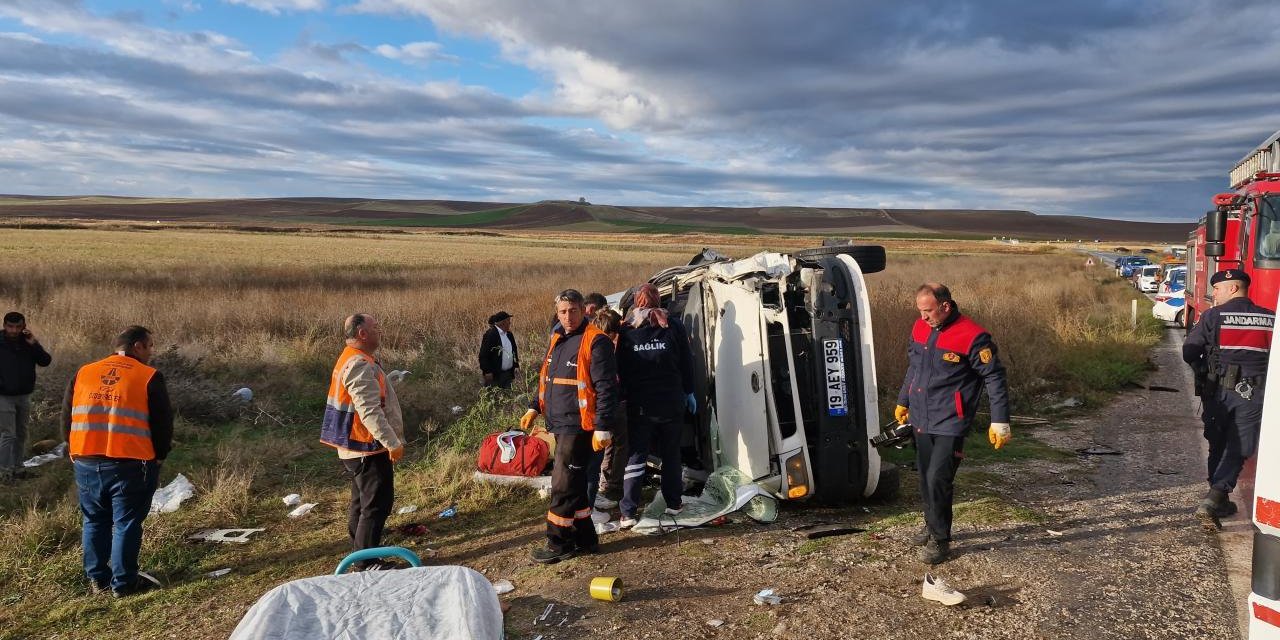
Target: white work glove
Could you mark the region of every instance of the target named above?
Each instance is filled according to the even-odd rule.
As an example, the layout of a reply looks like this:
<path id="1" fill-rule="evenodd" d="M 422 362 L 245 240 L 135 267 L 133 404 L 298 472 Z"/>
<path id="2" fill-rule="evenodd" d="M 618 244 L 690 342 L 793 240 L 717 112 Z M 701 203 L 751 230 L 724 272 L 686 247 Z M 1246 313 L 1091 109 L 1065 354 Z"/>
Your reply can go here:
<path id="1" fill-rule="evenodd" d="M 1011 431 L 1011 425 L 1008 423 L 992 423 L 989 428 L 988 434 L 990 442 L 994 449 L 998 450 L 1010 441 L 1012 436 Z"/>
<path id="2" fill-rule="evenodd" d="M 592 446 L 594 451 L 598 452 L 602 451 L 610 445 L 612 440 L 612 434 L 608 431 L 594 430 L 592 437 Z"/>

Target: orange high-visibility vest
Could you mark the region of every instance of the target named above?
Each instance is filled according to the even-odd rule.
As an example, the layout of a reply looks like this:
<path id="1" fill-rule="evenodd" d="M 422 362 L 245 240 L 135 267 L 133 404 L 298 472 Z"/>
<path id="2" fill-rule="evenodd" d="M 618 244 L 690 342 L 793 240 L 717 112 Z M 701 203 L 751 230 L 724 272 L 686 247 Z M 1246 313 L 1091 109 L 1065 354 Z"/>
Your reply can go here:
<path id="1" fill-rule="evenodd" d="M 332 372 L 320 438 L 321 442 L 330 446 L 366 453 L 373 453 L 385 448 L 366 428 L 356 410 L 351 395 L 343 383 L 344 375 L 351 365 L 353 360 L 359 358 L 368 361 L 375 369 L 380 390 L 380 403 L 385 406 L 387 394 L 385 375 L 372 356 L 352 346 L 347 346 L 338 359 Z"/>
<path id="2" fill-rule="evenodd" d="M 104 456 L 114 458 L 155 460 L 155 452 L 151 436 L 147 387 L 156 370 L 131 357 L 116 354 L 96 362 L 85 365 L 78 370 L 73 387 L 69 452 L 71 456 Z"/>
<path id="3" fill-rule="evenodd" d="M 547 355 L 542 364 L 539 379 L 538 403 L 540 413 L 546 414 L 546 388 L 548 384 L 559 384 L 576 386 L 581 426 L 585 431 L 593 431 L 596 408 L 596 393 L 591 380 L 591 345 L 597 335 L 605 335 L 603 331 L 588 323 L 581 340 L 577 357 L 576 379 L 550 378 L 549 370 L 552 353 L 562 334 L 554 332 L 551 337 Z"/>

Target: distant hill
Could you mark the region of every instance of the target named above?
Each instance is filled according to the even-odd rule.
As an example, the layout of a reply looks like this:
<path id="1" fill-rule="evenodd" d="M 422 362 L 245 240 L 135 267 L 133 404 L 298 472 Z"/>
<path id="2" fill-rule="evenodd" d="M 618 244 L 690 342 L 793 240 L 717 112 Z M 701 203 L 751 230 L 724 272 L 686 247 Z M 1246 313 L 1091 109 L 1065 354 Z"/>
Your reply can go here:
<path id="1" fill-rule="evenodd" d="M 545 201 L 534 203 L 508 203 L 431 200 L 380 200 L 341 198 L 199 199 L 95 197 L 0 196 L 0 218 L 29 217 L 56 219 L 120 220 L 277 225 L 321 224 L 334 225 L 563 230 L 672 233 L 699 232 L 742 234 L 764 233 L 949 237 L 1091 240 L 1142 240 L 1154 242 L 1184 242 L 1194 223 L 1153 223 L 1070 216 L 1050 216 L 1015 210 L 949 210 L 783 207 L 732 208 L 724 207 L 642 207 L 602 205 L 569 201 Z"/>

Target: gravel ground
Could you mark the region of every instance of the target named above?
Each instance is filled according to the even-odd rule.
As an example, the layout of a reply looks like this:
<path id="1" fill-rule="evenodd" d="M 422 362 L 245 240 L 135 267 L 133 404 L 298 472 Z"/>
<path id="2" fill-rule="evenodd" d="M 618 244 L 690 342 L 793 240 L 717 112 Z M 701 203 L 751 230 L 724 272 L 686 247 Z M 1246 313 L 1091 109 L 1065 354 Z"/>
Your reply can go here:
<path id="1" fill-rule="evenodd" d="M 547 567 L 534 566 L 526 557 L 530 546 L 541 542 L 541 525 L 531 523 L 442 551 L 441 562 L 469 564 L 495 579 L 510 578 L 518 588 L 508 596 L 507 637 L 522 640 L 537 638 L 853 638 L 1242 638 L 1227 568 L 1229 555 L 1239 561 L 1248 522 L 1241 516 L 1227 522 L 1226 534 L 1206 533 L 1190 513 L 1203 491 L 1202 441 L 1189 382 L 1176 352 L 1183 332 L 1172 330 L 1152 356 L 1158 367 L 1146 384 L 1180 389 L 1176 392 L 1134 389 L 1093 415 L 1034 430 L 1039 440 L 1068 452 L 1097 443 L 1118 449 L 1121 455 L 1085 455 L 1054 461 L 969 465 L 961 470 L 966 489 L 956 498 L 998 505 L 997 517 L 970 517 L 956 528 L 956 557 L 932 570 L 970 596 L 966 604 L 949 608 L 920 598 L 920 582 L 926 570 L 905 540 L 918 526 L 913 473 L 905 472 L 904 496 L 897 504 L 835 509 L 785 507 L 776 523 L 762 526 L 743 519 L 723 526 L 651 538 L 627 533 L 603 536 L 603 553 Z M 867 533 L 809 541 L 792 528 L 818 520 L 875 526 Z M 627 585 L 623 602 L 596 603 L 587 596 L 587 582 L 594 576 L 619 576 Z M 784 599 L 779 606 L 755 606 L 752 594 L 773 587 Z M 535 622 L 549 604 L 556 605 L 546 622 Z"/>

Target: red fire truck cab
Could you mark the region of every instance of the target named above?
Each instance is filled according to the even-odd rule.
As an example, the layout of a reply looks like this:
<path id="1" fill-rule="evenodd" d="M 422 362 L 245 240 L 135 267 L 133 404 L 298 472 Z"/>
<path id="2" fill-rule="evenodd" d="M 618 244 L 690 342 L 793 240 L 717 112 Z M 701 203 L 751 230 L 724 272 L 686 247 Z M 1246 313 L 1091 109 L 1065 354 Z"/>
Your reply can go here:
<path id="1" fill-rule="evenodd" d="M 1250 298 L 1259 305 L 1270 308 L 1275 304 L 1280 290 L 1280 131 L 1236 163 L 1230 174 L 1232 192 L 1216 194 L 1213 199 L 1214 209 L 1209 211 L 1188 240 L 1188 254 L 1191 265 L 1188 270 L 1188 285 L 1186 297 L 1188 309 L 1186 323 L 1188 327 L 1211 305 L 1209 277 L 1217 271 L 1228 268 L 1242 268 L 1251 278 Z"/>

